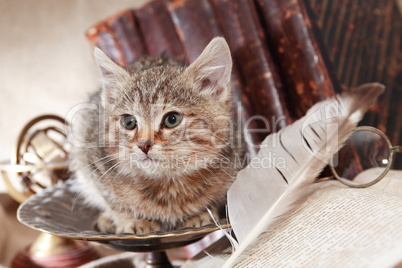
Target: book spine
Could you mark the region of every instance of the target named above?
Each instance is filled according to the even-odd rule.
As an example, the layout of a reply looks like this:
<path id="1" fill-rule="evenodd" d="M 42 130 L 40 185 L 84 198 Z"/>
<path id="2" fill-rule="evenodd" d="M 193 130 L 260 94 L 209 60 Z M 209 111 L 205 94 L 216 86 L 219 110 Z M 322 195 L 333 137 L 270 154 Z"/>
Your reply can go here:
<path id="1" fill-rule="evenodd" d="M 335 94 L 335 90 L 315 37 L 312 30 L 312 24 L 302 1 L 294 0 L 255 0 L 256 6 L 259 13 L 267 41 L 276 57 L 275 61 L 280 68 L 287 84 L 288 94 L 294 103 L 293 112 L 299 117 L 303 116 L 312 105 L 317 102 Z"/>
<path id="2" fill-rule="evenodd" d="M 137 28 L 135 19 L 134 14 L 132 10 L 129 10 L 122 12 L 115 16 L 108 18 L 107 22 L 112 30 L 115 38 L 120 49 L 125 62 L 124 66 L 125 65 L 132 62 L 136 59 L 145 54 L 145 50 L 142 38 Z"/>
<path id="3" fill-rule="evenodd" d="M 144 45 L 148 55 L 154 55 L 154 56 L 163 54 L 171 58 L 173 58 L 181 62 L 185 62 L 187 57 L 186 53 L 178 36 L 174 27 L 172 20 L 164 2 L 162 1 L 152 1 L 134 12 L 138 24 L 138 28 L 142 34 Z"/>
<path id="4" fill-rule="evenodd" d="M 252 105 L 250 101 L 249 97 L 244 88 L 240 79 L 241 75 L 237 67 L 237 65 L 233 65 L 231 87 L 232 98 L 233 98 L 234 109 L 233 109 L 236 114 L 236 118 L 238 122 L 236 123 L 237 127 L 241 132 L 241 140 L 234 144 L 240 147 L 242 143 L 246 145 L 246 150 L 249 155 L 249 159 L 253 158 L 258 152 L 260 143 L 264 140 L 264 136 L 260 134 L 259 127 L 256 122 L 253 118 L 253 112 Z"/>
<path id="5" fill-rule="evenodd" d="M 145 50 L 140 32 L 138 31 L 133 13 L 130 9 L 110 17 L 105 21 L 99 23 L 89 29 L 86 33 L 87 38 L 89 39 L 92 46 L 96 46 L 103 50 L 111 59 L 122 66 L 126 65 L 138 58 L 145 53 Z"/>
<path id="6" fill-rule="evenodd" d="M 260 115 L 259 126 L 266 131 L 262 133 L 263 137 L 284 127 L 293 121 L 289 115 L 286 103 L 282 95 L 282 86 L 274 64 L 270 54 L 266 47 L 265 41 L 261 37 L 263 34 L 258 22 L 256 14 L 248 0 L 239 0 L 227 1 L 211 0 L 211 3 L 218 17 L 218 21 L 231 48 L 235 63 L 241 71 L 244 84 L 243 87 L 246 88 L 256 115 Z"/>
<path id="7" fill-rule="evenodd" d="M 182 43 L 184 48 L 188 53 L 188 63 L 195 61 L 197 57 L 201 54 L 203 50 L 214 37 L 222 35 L 218 25 L 216 23 L 216 19 L 210 5 L 207 0 L 188 1 L 178 0 L 167 0 L 166 2 L 168 11 L 169 11 L 177 33 Z"/>
<path id="8" fill-rule="evenodd" d="M 122 53 L 117 41 L 112 31 L 109 26 L 106 22 L 101 22 L 87 29 L 86 36 L 90 43 L 92 47 L 99 47 L 103 51 L 115 62 L 121 65 L 124 65 L 126 61 L 125 60 Z"/>

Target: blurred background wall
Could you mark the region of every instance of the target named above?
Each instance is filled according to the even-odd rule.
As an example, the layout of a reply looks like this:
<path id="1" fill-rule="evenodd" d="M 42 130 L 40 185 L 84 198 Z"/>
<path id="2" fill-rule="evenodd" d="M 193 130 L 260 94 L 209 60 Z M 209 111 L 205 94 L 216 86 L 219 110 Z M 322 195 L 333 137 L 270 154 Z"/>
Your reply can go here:
<path id="1" fill-rule="evenodd" d="M 63 117 L 73 105 L 86 101 L 87 94 L 96 90 L 99 86 L 98 72 L 94 63 L 91 49 L 85 35 L 85 31 L 95 23 L 121 10 L 138 7 L 148 0 L 57 0 L 0 0 L 0 161 L 9 159 L 10 154 L 14 147 L 18 133 L 28 120 L 40 114 L 49 113 L 57 114 Z M 5 190 L 0 179 L 0 192 Z"/>

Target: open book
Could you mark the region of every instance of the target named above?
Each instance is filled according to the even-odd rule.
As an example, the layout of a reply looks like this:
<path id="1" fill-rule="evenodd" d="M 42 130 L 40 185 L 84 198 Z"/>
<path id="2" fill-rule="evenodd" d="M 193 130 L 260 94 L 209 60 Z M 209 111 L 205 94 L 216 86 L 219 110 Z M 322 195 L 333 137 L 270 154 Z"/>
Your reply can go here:
<path id="1" fill-rule="evenodd" d="M 230 246 L 225 250 L 217 250 L 220 254 L 229 255 L 226 261 L 216 257 L 201 258 L 199 262 L 189 262 L 187 266 L 206 267 L 301 267 L 343 267 L 347 265 L 356 266 L 352 259 L 368 261 L 361 266 L 373 265 L 390 266 L 402 258 L 392 259 L 388 254 L 394 256 L 395 250 L 400 250 L 397 245 L 402 245 L 402 195 L 391 196 L 373 188 L 356 190 L 330 182 L 313 183 L 330 158 L 343 144 L 338 142 L 338 138 L 354 128 L 367 110 L 373 105 L 385 88 L 379 84 L 374 83 L 362 85 L 351 92 L 347 92 L 316 104 L 300 119 L 278 132 L 266 137 L 257 156 L 253 158 L 247 167 L 239 172 L 236 179 L 228 191 L 228 209 L 229 219 L 238 242 L 233 242 L 234 252 Z M 283 159 L 283 165 L 273 161 L 266 161 L 270 165 L 261 165 L 272 153 Z M 369 179 L 378 170 L 373 170 L 369 174 L 361 172 L 359 179 Z M 376 254 L 387 258 L 373 258 Z M 349 247 L 353 250 L 344 250 Z"/>
<path id="2" fill-rule="evenodd" d="M 402 171 L 391 170 L 383 180 L 373 186 L 363 189 L 355 189 L 349 188 L 336 181 L 321 182 L 314 185 L 319 189 L 311 195 L 297 202 L 294 209 L 273 225 L 267 230 L 238 258 L 234 267 L 393 267 L 402 262 Z M 227 238 L 223 238 L 192 259 L 186 262 L 184 267 L 221 267 L 232 253 L 232 248 Z M 359 175 L 359 179 L 366 179 L 371 176 L 376 176 L 377 170 L 369 170 Z"/>

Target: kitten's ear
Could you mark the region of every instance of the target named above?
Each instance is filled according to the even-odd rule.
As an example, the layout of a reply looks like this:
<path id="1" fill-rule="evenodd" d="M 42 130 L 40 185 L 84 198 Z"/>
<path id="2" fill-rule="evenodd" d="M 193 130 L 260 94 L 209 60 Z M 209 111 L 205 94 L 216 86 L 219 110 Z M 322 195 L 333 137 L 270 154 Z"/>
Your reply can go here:
<path id="1" fill-rule="evenodd" d="M 96 47 L 95 46 L 94 54 L 98 67 L 101 73 L 103 86 L 101 96 L 103 102 L 107 103 L 111 103 L 115 100 L 115 96 L 119 94 L 117 92 L 123 81 L 129 81 L 130 77 L 129 73 L 120 66 L 113 62 L 103 51 Z"/>
<path id="2" fill-rule="evenodd" d="M 209 95 L 216 99 L 226 99 L 230 91 L 230 82 L 232 66 L 232 60 L 229 48 L 224 38 L 218 37 L 212 40 L 203 51 L 201 55 L 187 68 L 184 74 L 192 80 L 193 84 L 193 88 L 202 94 Z"/>

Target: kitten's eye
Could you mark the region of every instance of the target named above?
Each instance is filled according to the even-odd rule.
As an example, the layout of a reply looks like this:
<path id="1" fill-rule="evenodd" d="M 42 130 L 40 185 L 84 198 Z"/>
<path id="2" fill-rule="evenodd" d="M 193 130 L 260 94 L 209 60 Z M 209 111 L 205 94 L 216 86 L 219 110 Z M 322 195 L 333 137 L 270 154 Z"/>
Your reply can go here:
<path id="1" fill-rule="evenodd" d="M 136 128 L 137 124 L 137 122 L 134 116 L 130 115 L 123 115 L 121 118 L 121 124 L 125 129 L 132 130 Z"/>
<path id="2" fill-rule="evenodd" d="M 164 126 L 168 128 L 173 128 L 177 126 L 181 121 L 183 117 L 182 115 L 176 112 L 173 112 L 166 115 L 163 121 Z"/>

